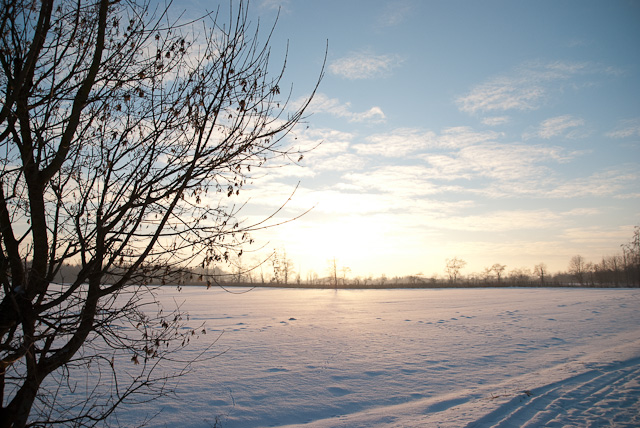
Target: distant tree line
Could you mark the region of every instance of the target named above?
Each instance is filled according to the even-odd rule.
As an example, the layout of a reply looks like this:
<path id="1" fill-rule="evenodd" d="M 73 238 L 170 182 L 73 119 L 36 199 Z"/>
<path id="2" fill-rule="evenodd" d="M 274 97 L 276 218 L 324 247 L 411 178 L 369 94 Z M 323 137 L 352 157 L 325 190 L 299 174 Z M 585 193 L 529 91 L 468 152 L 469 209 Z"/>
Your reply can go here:
<path id="1" fill-rule="evenodd" d="M 270 257 L 248 261 L 239 256 L 231 261 L 232 271 L 216 267 L 187 268 L 172 276 L 154 275 L 153 285 L 215 285 L 261 287 L 317 288 L 338 289 L 403 288 L 526 287 L 640 287 L 640 226 L 635 226 L 632 240 L 621 246 L 622 252 L 616 255 L 604 256 L 597 262 L 587 261 L 581 254 L 571 257 L 566 271 L 550 273 L 545 263 L 538 263 L 533 268 L 519 267 L 508 269 L 506 265 L 497 263 L 487 267 L 481 272 L 463 275 L 462 271 L 468 262 L 456 256 L 445 260 L 444 276 L 433 275 L 429 277 L 421 273 L 412 275 L 388 277 L 385 273 L 377 277 L 371 275 L 350 277 L 351 268 L 340 265 L 335 257 L 329 259 L 323 276 L 312 270 L 307 271 L 304 278 L 284 249 L 274 250 Z M 56 280 L 64 282 L 65 274 L 72 278 L 80 267 L 69 265 L 61 269 Z"/>

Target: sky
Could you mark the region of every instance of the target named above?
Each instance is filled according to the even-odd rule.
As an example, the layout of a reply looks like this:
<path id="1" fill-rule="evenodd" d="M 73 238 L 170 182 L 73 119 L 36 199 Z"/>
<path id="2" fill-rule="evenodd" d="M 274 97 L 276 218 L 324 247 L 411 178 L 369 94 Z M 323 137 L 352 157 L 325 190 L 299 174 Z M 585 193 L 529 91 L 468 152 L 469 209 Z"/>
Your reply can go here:
<path id="1" fill-rule="evenodd" d="M 297 220 L 254 235 L 259 249 L 285 251 L 303 278 L 311 271 L 327 276 L 330 259 L 351 270 L 349 276 L 444 275 L 445 260 L 456 257 L 466 260 L 465 276 L 500 262 L 509 270 L 545 263 L 551 272 L 566 271 L 571 257 L 578 254 L 593 262 L 621 252 L 620 245 L 629 242 L 640 221 L 640 1 L 488 1 L 350 0 L 299 1 L 255 0 L 250 3 L 251 20 L 266 30 L 278 18 L 272 41 L 272 62 L 279 64 L 288 45 L 285 82 L 292 85 L 293 106 L 310 93 L 321 70 L 327 47 L 325 74 L 304 122 L 289 136 L 288 143 L 298 148 L 319 147 L 306 154 L 300 165 L 266 171 L 247 193 L 247 220 L 269 213 L 286 201 L 298 183 L 296 193 L 276 220 L 295 217 L 310 208 L 314 209 Z"/>

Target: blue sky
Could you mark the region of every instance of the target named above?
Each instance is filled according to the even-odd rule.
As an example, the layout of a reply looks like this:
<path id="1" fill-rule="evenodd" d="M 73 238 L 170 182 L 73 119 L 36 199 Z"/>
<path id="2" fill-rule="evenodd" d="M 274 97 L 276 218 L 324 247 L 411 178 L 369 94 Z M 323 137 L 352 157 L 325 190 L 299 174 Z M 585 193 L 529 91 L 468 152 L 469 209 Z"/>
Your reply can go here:
<path id="1" fill-rule="evenodd" d="M 507 264 L 507 271 L 545 262 L 551 271 L 566 270 L 570 257 L 579 253 L 592 262 L 619 252 L 640 219 L 640 1 L 296 1 L 257 0 L 250 3 L 252 17 L 267 28 L 280 12 L 272 44 L 275 64 L 281 59 L 284 45 L 290 43 L 285 81 L 293 83 L 293 101 L 307 94 L 318 76 L 328 40 L 327 70 L 306 123 L 295 131 L 288 142 L 303 149 L 321 143 L 299 166 L 280 168 L 256 181 L 250 196 L 249 217 L 270 211 L 285 200 L 298 181 L 300 186 L 282 218 L 316 207 L 299 220 L 256 236 L 269 249 L 285 249 L 304 277 L 310 269 L 324 277 L 330 258 L 351 269 L 351 276 L 433 274 L 442 275 L 446 259 L 456 256 L 468 261 L 463 274 L 478 272 L 495 263 Z"/>

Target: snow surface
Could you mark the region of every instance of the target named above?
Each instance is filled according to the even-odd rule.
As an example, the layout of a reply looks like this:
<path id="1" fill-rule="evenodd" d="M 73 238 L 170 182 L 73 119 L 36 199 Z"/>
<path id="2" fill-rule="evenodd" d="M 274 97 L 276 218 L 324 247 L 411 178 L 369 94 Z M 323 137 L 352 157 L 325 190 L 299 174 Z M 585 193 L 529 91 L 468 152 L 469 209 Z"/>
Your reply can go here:
<path id="1" fill-rule="evenodd" d="M 205 322 L 208 333 L 193 343 L 183 358 L 189 359 L 217 339 L 210 353 L 221 355 L 195 366 L 193 371 L 178 380 L 177 395 L 118 411 L 118 421 L 128 426 L 160 411 L 148 426 L 233 427 L 512 427 L 516 426 L 583 427 L 640 427 L 640 289 L 442 289 L 340 290 L 256 289 L 243 294 L 185 286 L 181 292 L 169 287 L 160 296 L 170 306 L 176 301 L 189 311 L 191 324 Z"/>

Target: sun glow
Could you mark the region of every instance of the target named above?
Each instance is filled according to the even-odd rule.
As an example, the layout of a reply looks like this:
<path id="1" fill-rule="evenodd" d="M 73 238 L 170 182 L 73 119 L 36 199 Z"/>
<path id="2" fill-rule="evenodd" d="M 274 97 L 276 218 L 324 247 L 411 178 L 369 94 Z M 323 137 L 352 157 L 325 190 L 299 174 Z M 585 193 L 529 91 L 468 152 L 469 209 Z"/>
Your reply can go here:
<path id="1" fill-rule="evenodd" d="M 279 230 L 278 234 L 287 253 L 299 266 L 300 274 L 304 276 L 307 270 L 314 270 L 321 276 L 326 275 L 330 262 L 335 258 L 339 268 L 350 267 L 354 273 L 358 270 L 361 275 L 362 267 L 369 265 L 385 250 L 386 235 L 389 228 L 380 218 L 372 217 L 351 215 L 334 217 L 329 221 L 299 220 L 287 225 L 287 230 Z"/>

